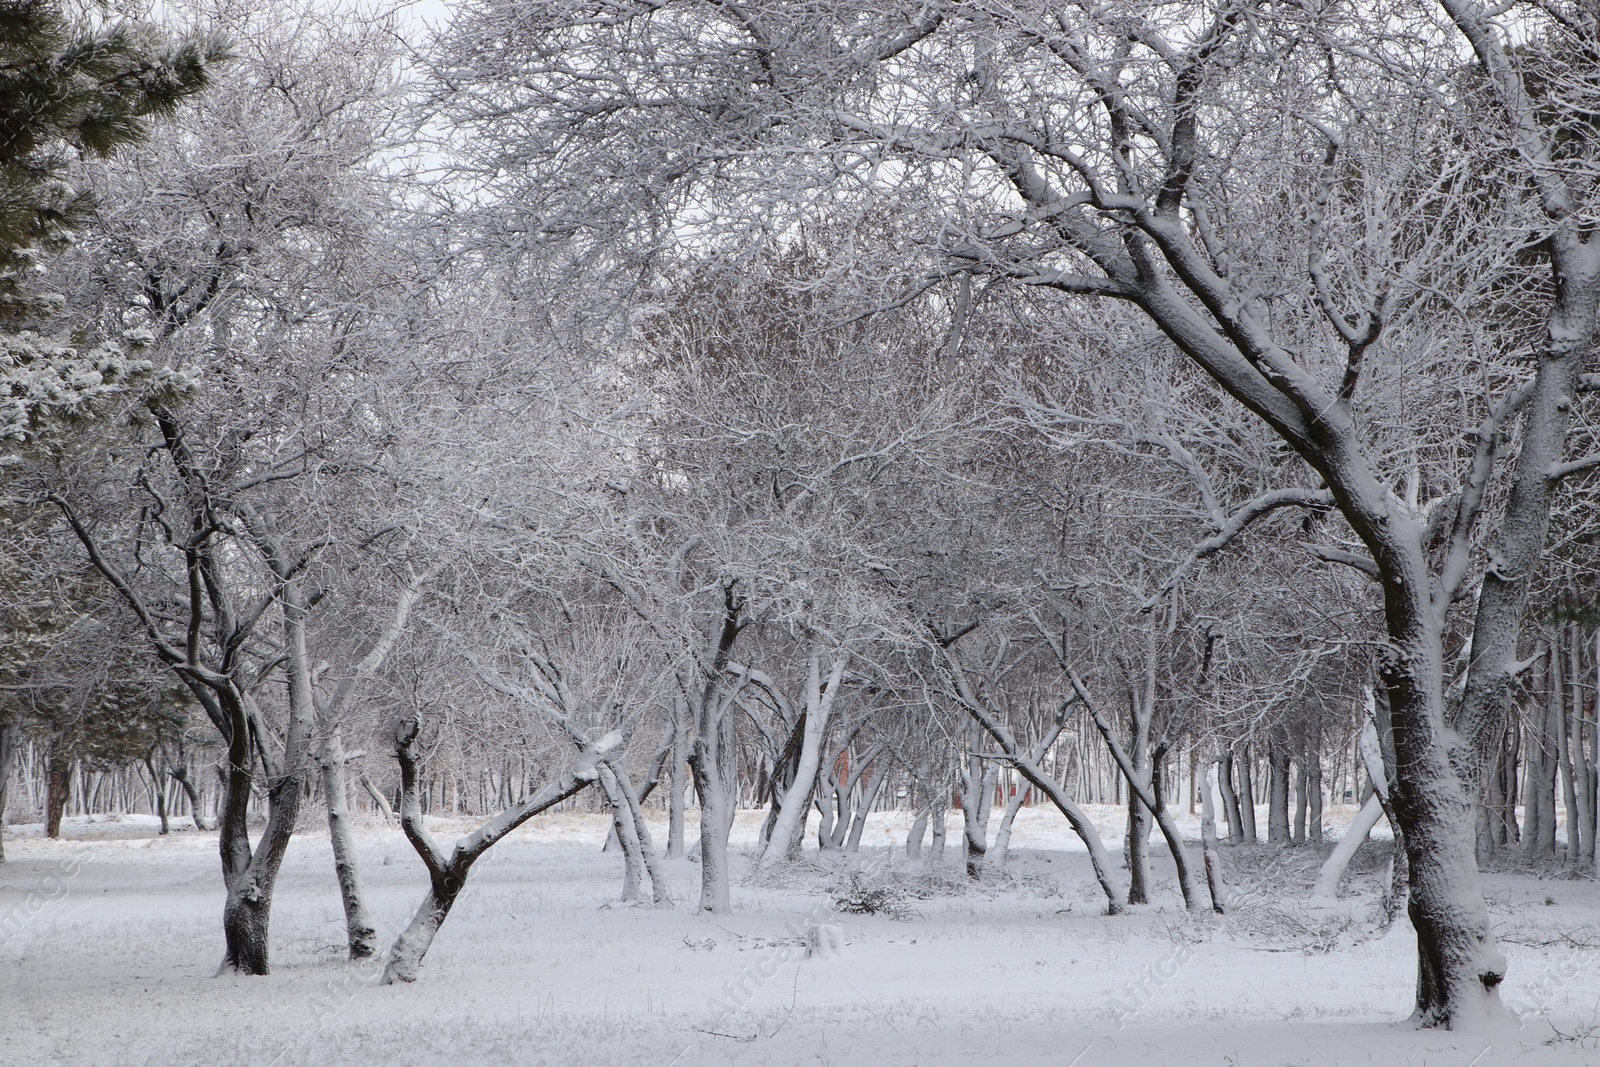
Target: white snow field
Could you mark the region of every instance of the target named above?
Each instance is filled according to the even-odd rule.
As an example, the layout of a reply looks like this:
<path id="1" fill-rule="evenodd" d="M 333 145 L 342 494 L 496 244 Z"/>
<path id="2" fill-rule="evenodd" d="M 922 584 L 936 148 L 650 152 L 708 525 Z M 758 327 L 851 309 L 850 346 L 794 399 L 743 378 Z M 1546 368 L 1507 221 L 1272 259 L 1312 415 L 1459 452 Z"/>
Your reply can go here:
<path id="1" fill-rule="evenodd" d="M 942 868 L 903 858 L 904 817 L 874 815 L 861 856 L 806 860 L 735 883 L 733 915 L 696 914 L 697 869 L 687 860 L 670 861 L 676 908 L 609 906 L 621 883 L 621 857 L 601 851 L 606 817 L 569 813 L 536 820 L 490 852 L 477 867 L 413 986 L 375 986 L 377 966 L 344 961 L 342 918 L 326 833 L 307 827 L 291 845 L 272 912 L 273 972 L 268 978 L 218 977 L 222 892 L 214 835 L 189 831 L 155 839 L 149 818 L 71 820 L 60 842 L 17 826 L 0 876 L 0 1063 L 8 1065 L 511 1065 L 725 1065 L 1189 1065 L 1483 1067 L 1500 1064 L 1600 1065 L 1600 890 L 1593 881 L 1487 874 L 1490 908 L 1511 966 L 1505 998 L 1521 1012 L 1520 1025 L 1477 1037 L 1418 1031 L 1406 1026 L 1415 969 L 1411 931 L 1402 925 L 1381 937 L 1375 921 L 1387 843 L 1365 846 L 1347 878 L 1338 908 L 1305 907 L 1319 852 L 1261 847 L 1224 849 L 1238 905 L 1226 920 L 1186 916 L 1167 863 L 1157 858 L 1157 902 L 1108 918 L 1082 850 L 1055 813 L 1035 807 L 1020 814 L 1009 865 L 983 887 L 963 884 L 957 814 Z M 387 940 L 404 925 L 424 891 L 423 869 L 398 830 L 369 822 L 359 831 L 363 878 Z M 826 916 L 852 879 L 863 887 L 891 884 L 890 914 Z M 847 949 L 804 957 L 803 927 L 819 921 L 843 927 Z M 762 813 L 741 812 L 734 844 L 749 847 Z M 1095 811 L 1109 843 L 1118 839 L 1119 811 Z M 470 824 L 436 821 L 442 835 Z"/>

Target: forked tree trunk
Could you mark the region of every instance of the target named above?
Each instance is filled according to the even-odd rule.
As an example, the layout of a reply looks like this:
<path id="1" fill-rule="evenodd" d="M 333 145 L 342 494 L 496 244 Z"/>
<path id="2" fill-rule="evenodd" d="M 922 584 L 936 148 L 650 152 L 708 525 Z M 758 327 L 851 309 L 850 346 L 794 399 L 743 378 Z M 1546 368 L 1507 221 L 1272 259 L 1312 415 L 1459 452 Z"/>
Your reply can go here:
<path id="1" fill-rule="evenodd" d="M 405 834 L 429 871 L 430 888 L 413 918 L 392 947 L 381 980 L 384 984 L 416 981 L 428 949 L 464 887 L 473 863 L 495 844 L 532 817 L 581 791 L 599 778 L 598 762 L 622 741 L 615 731 L 583 749 L 573 768 L 537 794 L 496 815 L 471 834 L 458 840 L 448 856 L 441 850 L 426 827 L 420 805 L 416 742 L 419 728 L 415 722 L 403 722 L 396 732 L 396 754 L 401 766 L 402 784 L 401 821 Z"/>
<path id="2" fill-rule="evenodd" d="M 987 848 L 988 826 L 999 769 L 995 762 L 982 759 L 978 751 L 982 737 L 979 723 L 974 720 L 969 724 L 967 769 L 963 779 L 963 802 L 962 806 L 965 868 L 968 879 L 981 880 Z"/>
<path id="3" fill-rule="evenodd" d="M 639 800 L 641 790 L 635 790 L 620 759 L 614 757 L 604 760 L 598 767 L 600 783 L 612 808 L 613 818 L 613 834 L 620 844 L 624 855 L 624 884 L 621 900 L 629 903 L 638 899 L 642 878 L 647 875 L 651 881 L 652 901 L 658 905 L 671 903 L 670 888 L 652 843 Z"/>
<path id="4" fill-rule="evenodd" d="M 1242 747 L 1242 758 L 1238 764 L 1239 790 L 1239 811 L 1241 824 L 1242 840 L 1253 845 L 1258 839 L 1255 811 L 1255 792 L 1253 778 L 1252 746 L 1246 742 Z"/>
<path id="5" fill-rule="evenodd" d="M 671 891 L 664 867 L 656 850 L 642 810 L 639 794 L 630 789 L 625 771 L 617 771 L 639 844 L 641 858 L 651 881 L 653 903 L 659 906 L 666 906 L 672 903 Z"/>
<path id="6" fill-rule="evenodd" d="M 248 838 L 247 818 L 252 776 L 248 766 L 230 772 L 223 816 L 220 822 L 219 844 L 224 856 L 224 879 L 227 891 L 223 915 L 225 951 L 221 969 L 256 976 L 270 974 L 268 933 L 275 881 L 299 812 L 304 786 L 304 771 L 279 777 L 268 790 L 269 814 L 267 824 L 253 850 Z"/>
<path id="7" fill-rule="evenodd" d="M 813 652 L 808 658 L 805 706 L 801 713 L 803 724 L 795 724 L 801 735 L 798 756 L 794 764 L 793 776 L 781 793 L 769 841 L 764 842 L 755 859 L 758 864 L 773 848 L 780 857 L 786 856 L 797 835 L 799 824 L 805 810 L 806 796 L 813 787 L 820 765 L 832 709 L 848 659 L 845 655 L 836 653 L 824 680 L 820 653 Z M 780 796 L 774 783 L 774 795 Z"/>
<path id="8" fill-rule="evenodd" d="M 1179 831 L 1158 793 L 1152 790 L 1152 780 L 1140 777 L 1133 769 L 1133 764 L 1111 727 L 1101 714 L 1077 674 L 1069 671 L 1069 676 L 1078 700 L 1084 704 L 1130 788 L 1153 813 L 1167 843 L 1174 862 L 1181 892 L 1187 909 L 1192 912 L 1202 911 L 1204 906 L 1195 887 L 1191 861 Z"/>
<path id="9" fill-rule="evenodd" d="M 1223 805 L 1230 845 L 1244 842 L 1244 832 L 1241 814 L 1239 797 L 1233 783 L 1235 762 L 1231 748 L 1224 751 L 1217 775 L 1217 780 Z"/>
<path id="10" fill-rule="evenodd" d="M 1040 763 L 1065 728 L 1067 704 L 1063 706 L 1052 729 L 1044 735 L 1031 753 L 1022 753 L 1014 736 L 979 699 L 953 650 L 947 650 L 959 696 L 969 712 L 998 744 L 1021 775 L 1050 799 L 1085 845 L 1096 877 L 1107 899 L 1107 914 L 1116 915 L 1125 911 L 1126 898 L 1124 889 L 1117 882 L 1111 858 L 1093 824 L 1055 779 L 1045 773 Z"/>
<path id="11" fill-rule="evenodd" d="M 284 583 L 279 599 L 286 650 L 288 720 L 280 762 L 273 765 L 254 738 L 266 735 L 258 706 L 229 680 L 213 691 L 224 705 L 225 721 L 229 724 L 224 813 L 219 823 L 219 845 L 227 894 L 224 907 L 225 954 L 222 969 L 253 975 L 269 974 L 268 929 L 274 886 L 306 792 L 315 711 L 306 634 L 306 605 L 303 593 L 286 572 L 289 565 L 277 553 L 274 558 Z M 260 838 L 252 849 L 247 818 L 256 760 L 267 778 L 268 818 Z"/>
<path id="12" fill-rule="evenodd" d="M 622 888 L 619 899 L 626 904 L 637 901 L 645 872 L 641 847 L 636 826 L 626 798 L 613 770 L 602 763 L 598 769 L 600 786 L 605 795 L 612 817 L 612 831 L 606 847 L 613 841 L 618 843 L 624 859 Z"/>
<path id="13" fill-rule="evenodd" d="M 859 779 L 864 763 L 870 761 L 854 760 L 842 777 L 838 772 L 838 759 L 849 756 L 850 748 L 847 743 L 830 763 L 831 770 L 828 781 L 831 798 L 829 825 L 824 848 L 829 851 L 843 851 L 850 825 L 851 807 L 849 799 Z"/>

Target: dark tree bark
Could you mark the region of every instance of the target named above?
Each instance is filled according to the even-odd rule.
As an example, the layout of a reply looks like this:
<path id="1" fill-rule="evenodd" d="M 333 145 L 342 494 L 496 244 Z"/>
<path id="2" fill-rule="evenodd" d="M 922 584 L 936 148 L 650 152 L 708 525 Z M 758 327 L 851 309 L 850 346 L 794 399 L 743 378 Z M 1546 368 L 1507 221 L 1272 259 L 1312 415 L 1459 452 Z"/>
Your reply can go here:
<path id="1" fill-rule="evenodd" d="M 46 833 L 50 839 L 59 839 L 61 824 L 70 795 L 71 760 L 52 746 L 47 763 Z"/>
<path id="2" fill-rule="evenodd" d="M 1269 790 L 1268 843 L 1285 845 L 1290 842 L 1289 805 L 1289 790 L 1290 758 L 1286 733 L 1275 732 L 1270 742 L 1269 751 L 1270 775 Z"/>

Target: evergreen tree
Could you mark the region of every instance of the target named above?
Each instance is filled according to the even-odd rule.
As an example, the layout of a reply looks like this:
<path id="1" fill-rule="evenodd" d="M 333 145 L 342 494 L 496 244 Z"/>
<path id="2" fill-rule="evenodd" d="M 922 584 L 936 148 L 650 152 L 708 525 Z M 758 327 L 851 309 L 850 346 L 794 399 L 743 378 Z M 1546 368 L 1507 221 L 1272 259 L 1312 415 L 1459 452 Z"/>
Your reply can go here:
<path id="1" fill-rule="evenodd" d="M 107 156 L 144 138 L 150 120 L 172 113 L 183 100 L 204 88 L 215 65 L 228 58 L 223 40 L 210 34 L 170 42 L 152 27 L 129 22 L 98 24 L 70 17 L 52 0 L 0 0 L 0 323 L 16 323 L 28 316 L 56 308 L 60 299 L 30 290 L 26 279 L 40 253 L 61 249 L 92 215 L 93 197 L 68 179 L 73 156 Z M 43 418 L 75 413 L 99 396 L 122 391 L 153 368 L 128 354 L 121 342 L 86 348 L 22 331 L 0 329 L 0 440 L 28 437 Z M 127 337 L 135 348 L 145 338 Z"/>
<path id="2" fill-rule="evenodd" d="M 103 157 L 144 138 L 148 119 L 172 113 L 183 100 L 206 86 L 212 66 L 226 57 L 225 46 L 213 36 L 168 43 L 151 27 L 124 22 L 106 26 L 76 24 L 51 0 L 0 0 L 0 316 L 14 320 L 37 308 L 40 298 L 29 295 L 24 279 L 38 251 L 59 248 L 86 220 L 93 205 L 90 196 L 66 180 L 72 151 Z"/>

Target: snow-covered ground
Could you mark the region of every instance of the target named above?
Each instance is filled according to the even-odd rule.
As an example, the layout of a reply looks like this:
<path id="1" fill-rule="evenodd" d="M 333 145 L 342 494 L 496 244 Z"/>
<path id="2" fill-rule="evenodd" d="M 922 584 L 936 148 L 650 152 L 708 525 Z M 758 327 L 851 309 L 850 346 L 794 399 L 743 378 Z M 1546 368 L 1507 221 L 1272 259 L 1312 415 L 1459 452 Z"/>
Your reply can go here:
<path id="1" fill-rule="evenodd" d="M 957 815 L 942 869 L 882 855 L 904 841 L 904 817 L 875 815 L 861 857 L 808 861 L 736 883 L 732 916 L 696 914 L 697 869 L 686 860 L 670 863 L 677 908 L 610 906 L 620 883 L 620 857 L 601 851 L 604 817 L 566 814 L 534 821 L 481 860 L 413 987 L 373 986 L 376 968 L 342 960 L 342 919 L 326 834 L 307 829 L 292 844 L 273 907 L 273 975 L 265 978 L 216 977 L 222 895 L 214 835 L 188 831 L 157 840 L 149 818 L 72 820 L 58 843 L 12 827 L 0 880 L 0 1064 L 472 1065 L 944 1065 L 1393 1065 L 1600 1064 L 1600 922 L 1600 889 L 1593 881 L 1486 875 L 1492 910 L 1511 966 L 1505 999 L 1525 1012 L 1521 1028 L 1487 1039 L 1414 1031 L 1404 1025 L 1416 966 L 1408 927 L 1380 936 L 1373 920 L 1386 843 L 1362 850 L 1336 910 L 1303 907 L 1318 857 L 1309 849 L 1225 849 L 1239 907 L 1223 921 L 1187 917 L 1161 849 L 1156 847 L 1157 903 L 1107 918 L 1084 854 L 1057 814 L 1037 808 L 1021 813 L 1006 874 L 973 889 L 959 875 Z M 359 835 L 364 880 L 386 938 L 403 926 L 424 890 L 422 867 L 396 829 L 366 824 Z M 804 959 L 792 933 L 849 887 L 851 863 L 867 887 L 892 879 L 901 917 L 840 915 L 850 945 L 841 957 Z M 761 813 L 741 813 L 734 842 L 751 843 Z M 1095 811 L 1109 841 L 1117 837 L 1118 811 Z M 1347 825 L 1351 810 L 1330 812 L 1329 826 Z"/>

